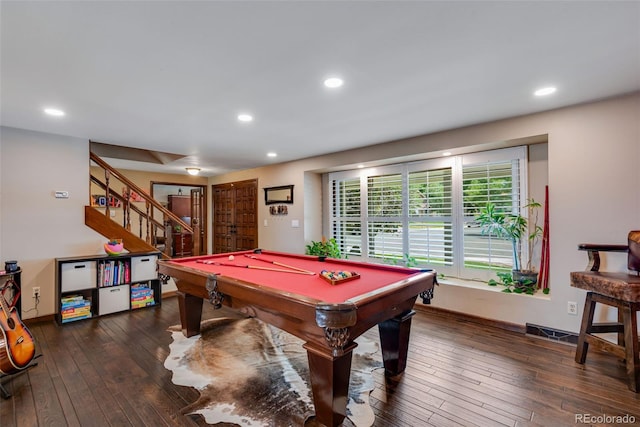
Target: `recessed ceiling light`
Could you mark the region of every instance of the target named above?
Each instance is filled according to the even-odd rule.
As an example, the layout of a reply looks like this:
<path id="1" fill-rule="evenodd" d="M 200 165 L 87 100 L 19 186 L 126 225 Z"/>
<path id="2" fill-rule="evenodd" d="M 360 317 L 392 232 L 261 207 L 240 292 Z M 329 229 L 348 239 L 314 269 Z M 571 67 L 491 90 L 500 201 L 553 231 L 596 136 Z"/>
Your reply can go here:
<path id="1" fill-rule="evenodd" d="M 328 88 L 336 88 L 341 87 L 344 83 L 344 82 L 341 78 L 335 77 L 330 77 L 332 78 L 328 78 L 324 81 L 324 85 Z"/>
<path id="2" fill-rule="evenodd" d="M 361 164 L 357 166 L 359 169 L 365 168 L 363 167 L 365 166 Z"/>
<path id="3" fill-rule="evenodd" d="M 61 110 L 53 108 L 45 108 L 44 111 L 47 114 L 53 116 L 64 116 L 65 114 L 65 112 Z"/>
<path id="4" fill-rule="evenodd" d="M 534 94 L 536 96 L 544 96 L 552 94 L 557 91 L 556 87 L 545 87 L 535 91 Z"/>
<path id="5" fill-rule="evenodd" d="M 447 151 L 448 152 L 444 152 L 443 151 L 442 156 L 451 156 L 452 153 Z"/>
<path id="6" fill-rule="evenodd" d="M 186 170 L 190 175 L 198 175 L 201 169 L 196 167 L 187 167 Z"/>
<path id="7" fill-rule="evenodd" d="M 269 152 L 268 154 L 267 152 L 267 156 L 272 158 L 277 157 L 277 153 L 273 152 Z"/>
<path id="8" fill-rule="evenodd" d="M 253 121 L 253 116 L 249 114 L 243 113 L 244 114 L 239 114 L 237 117 L 238 120 L 242 122 L 249 122 Z"/>

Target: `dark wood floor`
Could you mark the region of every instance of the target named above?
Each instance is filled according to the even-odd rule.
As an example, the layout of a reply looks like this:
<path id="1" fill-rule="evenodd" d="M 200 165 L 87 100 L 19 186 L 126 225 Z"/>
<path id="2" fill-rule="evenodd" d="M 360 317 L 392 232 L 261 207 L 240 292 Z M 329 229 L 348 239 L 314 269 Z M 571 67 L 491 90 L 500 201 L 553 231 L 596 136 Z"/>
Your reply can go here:
<path id="1" fill-rule="evenodd" d="M 382 374 L 376 375 L 377 387 L 371 394 L 371 401 L 376 413 L 376 426 L 500 426 L 538 425 L 543 426 L 576 425 L 576 413 L 594 416 L 634 416 L 636 425 L 640 425 L 640 395 L 626 389 L 624 365 L 613 356 L 591 351 L 584 369 L 573 361 L 575 347 L 486 326 L 420 309 L 413 319 L 409 361 L 406 371 L 398 381 L 385 380 Z M 36 366 L 6 382 L 5 387 L 13 394 L 9 400 L 0 399 L 0 426 L 183 426 L 206 425 L 200 417 L 182 415 L 180 410 L 197 398 L 195 389 L 172 385 L 170 373 L 163 366 L 171 339 L 166 327 L 179 323 L 177 300 L 169 298 L 159 307 L 118 314 L 62 326 L 46 321 L 29 326 L 41 353 Z M 216 312 L 206 307 L 204 316 L 213 317 Z M 377 340 L 377 330 L 373 329 L 366 334 Z"/>

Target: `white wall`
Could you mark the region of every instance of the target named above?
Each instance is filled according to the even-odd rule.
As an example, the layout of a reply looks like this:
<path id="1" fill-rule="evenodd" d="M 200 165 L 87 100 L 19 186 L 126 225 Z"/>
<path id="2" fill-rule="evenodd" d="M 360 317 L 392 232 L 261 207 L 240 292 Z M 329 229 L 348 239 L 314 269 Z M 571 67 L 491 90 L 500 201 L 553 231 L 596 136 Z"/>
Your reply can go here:
<path id="1" fill-rule="evenodd" d="M 444 285 L 437 288 L 434 306 L 517 324 L 531 323 L 576 332 L 579 326 L 585 292 L 569 287 L 569 272 L 585 268 L 587 255 L 575 249 L 580 242 L 625 243 L 627 232 L 640 226 L 640 92 L 614 99 L 479 125 L 278 165 L 232 173 L 209 179 L 209 185 L 255 178 L 259 183 L 259 246 L 266 249 L 303 253 L 305 244 L 322 236 L 322 216 L 313 194 L 320 188 L 318 172 L 394 157 L 399 161 L 409 156 L 413 158 L 439 155 L 439 151 L 459 147 L 497 148 L 508 145 L 508 141 L 548 134 L 548 166 L 550 201 L 550 295 L 548 300 Z M 41 286 L 42 298 L 37 317 L 53 313 L 54 269 L 53 258 L 100 253 L 104 238 L 85 227 L 83 209 L 88 200 L 89 184 L 88 142 L 75 138 L 2 128 L 0 148 L 0 214 L 0 260 L 17 259 L 24 270 L 24 311 L 32 308 L 31 287 Z M 289 216 L 273 219 L 263 201 L 263 187 L 294 184 L 294 205 L 289 206 Z M 619 269 L 624 267 L 625 257 L 606 255 L 604 268 Z M 577 301 L 580 306 L 579 317 L 566 314 L 567 301 Z M 66 201 L 53 199 L 53 190 L 69 190 L 72 197 Z M 36 317 L 36 312 L 26 312 L 24 318 Z M 291 227 L 292 219 L 298 220 L 300 227 Z"/>
<path id="2" fill-rule="evenodd" d="M 210 183 L 221 183 L 257 177 L 263 186 L 265 178 L 274 185 L 294 184 L 297 192 L 311 173 L 353 167 L 357 164 L 392 158 L 397 161 L 438 156 L 443 150 L 454 151 L 458 149 L 463 151 L 499 148 L 531 139 L 540 141 L 545 134 L 548 139 L 548 163 L 533 146 L 531 153 L 534 160 L 532 173 L 541 174 L 548 173 L 550 200 L 550 294 L 548 298 L 534 298 L 452 286 L 438 286 L 432 305 L 478 316 L 522 325 L 529 323 L 575 332 L 579 330 L 585 292 L 569 286 L 569 272 L 586 268 L 587 254 L 577 251 L 577 245 L 582 242 L 625 243 L 628 230 L 640 228 L 640 92 L 618 98 L 407 139 L 289 163 L 219 176 L 211 179 Z M 286 234 L 286 227 L 279 229 L 259 227 L 259 243 L 262 248 L 303 252 L 306 243 L 320 238 L 322 234 L 318 226 L 323 221 L 315 206 L 300 206 L 296 203 L 296 215 L 303 208 L 304 226 L 305 234 Z M 624 269 L 625 256 L 611 254 L 606 256 L 603 268 Z M 578 316 L 567 314 L 567 301 L 577 301 L 580 308 Z M 268 216 L 268 209 L 259 203 L 259 221 Z M 533 194 L 537 200 L 544 201 L 544 194 Z M 611 313 L 602 311 L 598 317 L 611 317 Z"/>
<path id="3" fill-rule="evenodd" d="M 103 244 L 106 239 L 84 225 L 84 206 L 89 204 L 89 145 L 87 140 L 2 127 L 0 131 L 2 157 L 0 165 L 0 236 L 0 255 L 3 265 L 5 260 L 16 259 L 22 270 L 22 318 L 27 319 L 55 313 L 55 269 L 54 258 L 81 255 L 103 254 Z M 41 298 L 36 312 L 31 290 L 36 286 L 41 287 Z M 53 193 L 58 190 L 69 191 L 69 199 L 56 199 Z"/>
<path id="4" fill-rule="evenodd" d="M 294 253 L 304 253 L 304 246 L 299 246 L 305 239 L 305 189 L 304 173 L 300 168 L 300 164 L 295 162 L 241 171 L 209 179 L 209 185 L 255 179 L 258 179 L 258 244 L 260 248 L 276 250 Z M 264 188 L 282 186 L 284 185 L 294 185 L 294 203 L 288 205 L 288 215 L 270 215 L 269 208 L 264 201 Z M 293 220 L 298 221 L 299 226 L 295 228 L 292 224 Z M 213 221 L 210 215 L 209 221 Z"/>
<path id="5" fill-rule="evenodd" d="M 89 141 L 85 139 L 42 133 L 0 126 L 0 267 L 4 267 L 4 260 L 16 259 L 22 270 L 22 318 L 27 319 L 54 314 L 56 309 L 55 298 L 55 258 L 104 254 L 103 246 L 106 238 L 84 225 L 84 207 L 90 203 L 89 170 Z M 127 176 L 142 188 L 149 191 L 149 181 L 206 184 L 206 178 L 166 174 L 154 174 L 126 171 Z M 36 286 L 41 288 L 41 298 L 36 312 L 31 290 Z M 58 190 L 69 191 L 70 199 L 55 199 L 54 194 Z M 163 286 L 163 293 L 176 288 L 171 283 Z"/>

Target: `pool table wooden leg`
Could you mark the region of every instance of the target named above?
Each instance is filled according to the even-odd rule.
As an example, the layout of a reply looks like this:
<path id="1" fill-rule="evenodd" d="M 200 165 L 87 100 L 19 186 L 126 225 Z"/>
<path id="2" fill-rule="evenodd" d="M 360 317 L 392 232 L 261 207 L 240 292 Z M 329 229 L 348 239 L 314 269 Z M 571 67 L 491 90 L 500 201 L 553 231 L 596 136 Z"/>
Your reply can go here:
<path id="1" fill-rule="evenodd" d="M 200 328 L 202 313 L 203 299 L 177 290 L 178 303 L 179 307 L 181 324 L 182 328 L 182 332 L 186 337 L 190 337 L 200 333 Z"/>
<path id="2" fill-rule="evenodd" d="M 386 375 L 395 376 L 405 371 L 408 351 L 411 322 L 411 318 L 415 315 L 415 311 L 411 310 L 398 316 L 380 323 L 378 326 L 381 343 L 384 367 Z"/>
<path id="3" fill-rule="evenodd" d="M 334 427 L 340 426 L 346 415 L 346 411 L 352 355 L 352 351 L 357 345 L 353 343 L 345 347 L 342 356 L 332 356 L 329 352 L 317 349 L 308 343 L 304 345 L 307 352 L 316 417 L 316 421 L 324 426 Z"/>

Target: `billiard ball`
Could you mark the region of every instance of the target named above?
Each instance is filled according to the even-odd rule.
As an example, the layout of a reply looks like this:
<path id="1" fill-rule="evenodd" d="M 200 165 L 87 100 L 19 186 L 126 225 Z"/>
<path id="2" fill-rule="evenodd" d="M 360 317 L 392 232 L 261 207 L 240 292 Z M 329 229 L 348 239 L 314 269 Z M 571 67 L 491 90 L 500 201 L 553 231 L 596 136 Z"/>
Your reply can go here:
<path id="1" fill-rule="evenodd" d="M 230 260 L 234 260 L 234 255 L 229 255 L 228 259 Z"/>

